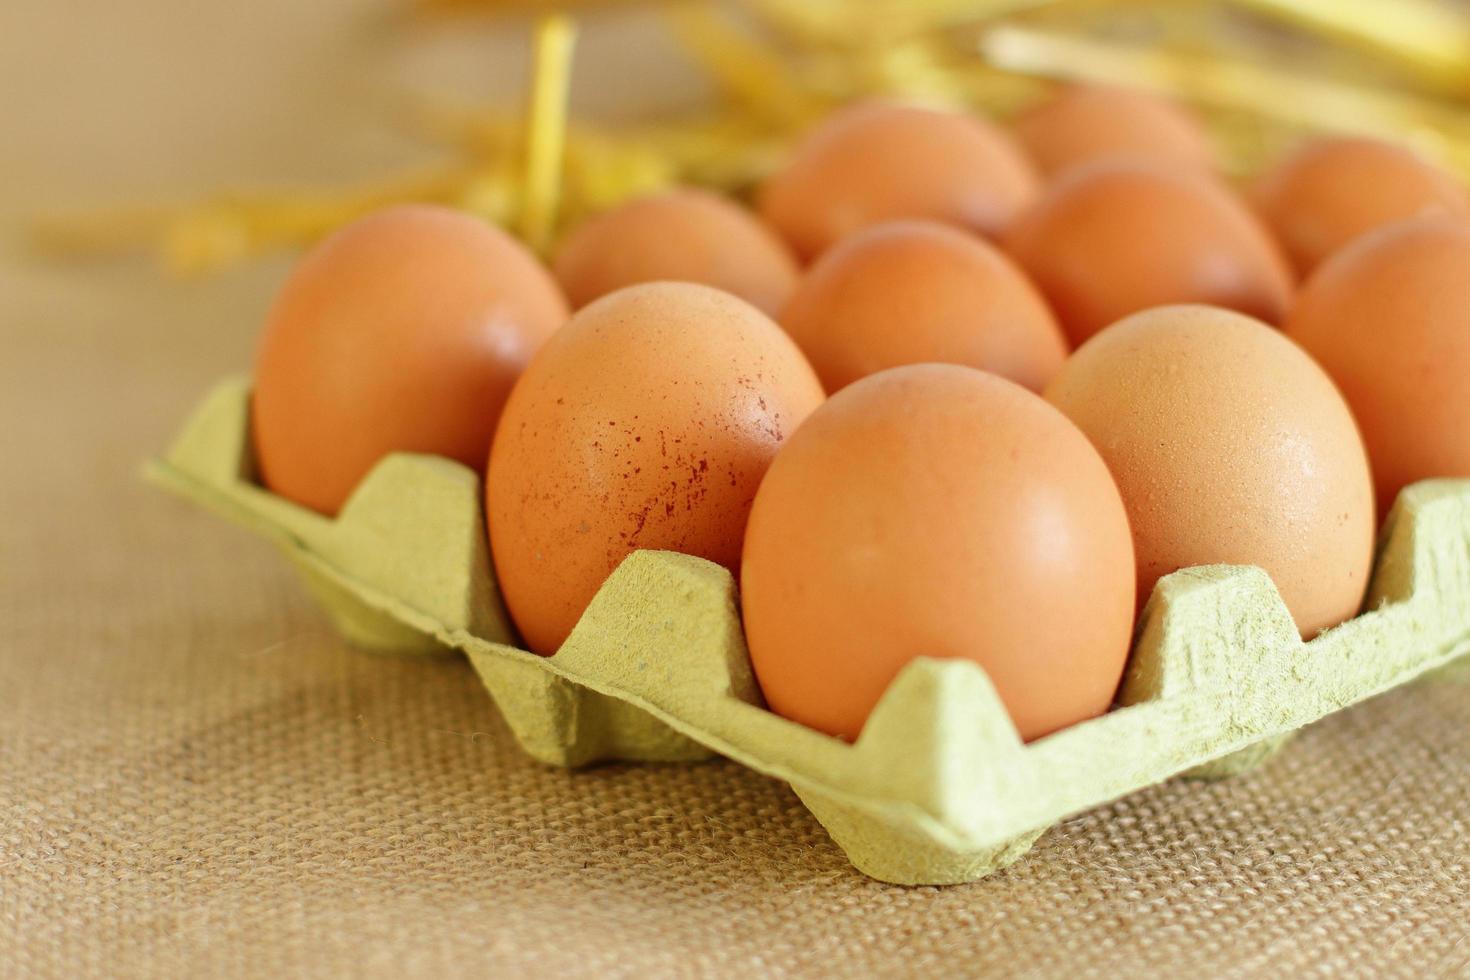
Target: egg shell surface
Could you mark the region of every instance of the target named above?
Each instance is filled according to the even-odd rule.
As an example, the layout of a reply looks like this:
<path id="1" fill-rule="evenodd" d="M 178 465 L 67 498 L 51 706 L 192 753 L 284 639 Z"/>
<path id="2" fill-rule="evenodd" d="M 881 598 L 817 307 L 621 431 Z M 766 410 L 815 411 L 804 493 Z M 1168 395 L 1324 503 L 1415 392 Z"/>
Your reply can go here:
<path id="1" fill-rule="evenodd" d="M 925 218 L 943 221 L 987 235 L 996 236 L 1039 193 L 1040 181 L 1031 165 L 1006 132 L 983 119 L 965 113 L 887 102 L 852 105 L 827 117 L 800 141 L 787 163 L 765 180 L 758 192 L 758 210 L 806 262 L 847 235 L 874 223 L 903 218 Z"/>
<path id="2" fill-rule="evenodd" d="M 1127 506 L 1137 555 L 1139 598 L 1146 599 L 1159 577 L 1197 564 L 1259 565 L 1270 576 L 1305 637 L 1355 616 L 1368 583 L 1376 524 L 1373 490 L 1363 443 L 1345 400 L 1320 366 L 1277 329 L 1232 311 L 1200 306 L 1174 306 L 1137 313 L 1102 332 L 1073 354 L 1045 395 L 1085 432 L 1108 463 Z"/>
<path id="3" fill-rule="evenodd" d="M 901 221 L 872 226 L 843 240 L 823 254 L 807 273 L 779 319 L 807 356 L 829 393 L 877 371 L 906 364 L 930 362 L 963 364 L 993 372 L 1038 392 L 1061 365 L 1067 353 L 1066 341 L 1043 297 L 1010 259 L 988 242 L 953 227 L 928 221 Z"/>
<path id="4" fill-rule="evenodd" d="M 508 609 L 530 650 L 555 653 L 607 576 L 635 549 L 671 550 L 705 558 L 737 571 L 746 522 L 757 487 L 777 449 L 824 397 L 819 381 L 795 345 L 774 322 L 748 303 L 714 288 L 684 283 L 651 283 L 616 291 L 580 310 L 542 349 L 511 393 L 492 449 L 486 482 L 487 520 L 495 568 Z"/>
<path id="5" fill-rule="evenodd" d="M 1407 484 L 1434 477 L 1470 477 L 1470 222 L 1438 215 L 1394 224 L 1357 239 L 1323 263 L 1305 285 L 1286 324 L 1285 332 L 1313 355 L 1340 386 L 1362 429 L 1374 474 L 1380 507 L 1386 510 Z"/>
<path id="6" fill-rule="evenodd" d="M 541 344 L 567 319 L 568 311 L 556 283 L 530 252 L 504 232 L 474 217 L 442 207 L 415 205 L 389 208 L 349 224 L 316 246 L 292 271 L 270 311 L 257 356 L 251 411 L 252 433 L 262 482 L 276 493 L 323 513 L 334 514 L 369 470 L 389 452 L 439 454 L 481 470 L 502 407 L 515 380 Z"/>
<path id="7" fill-rule="evenodd" d="M 774 316 L 796 285 L 798 270 L 795 259 L 783 241 L 750 212 L 732 200 L 704 190 L 680 188 L 635 199 L 584 221 L 561 243 L 553 263 L 554 272 L 574 309 L 627 285 L 655 281 L 685 281 L 710 285 L 738 296 Z"/>
<path id="8" fill-rule="evenodd" d="M 1004 247 L 1045 294 L 1074 347 L 1123 316 L 1155 306 L 1184 303 L 1203 303 L 1237 310 L 1274 324 L 1284 317 L 1292 296 L 1293 278 L 1286 260 L 1257 217 L 1221 181 L 1205 175 L 1133 160 L 1107 160 L 1070 170 L 1051 186 L 1044 197 L 1016 221 L 1004 237 Z"/>
<path id="9" fill-rule="evenodd" d="M 1470 199 L 1463 184 L 1448 172 L 1407 147 L 1372 139 L 1340 137 L 1311 141 L 1259 178 L 1251 190 L 1251 200 L 1286 250 L 1299 275 L 1305 276 L 1327 257 L 1366 232 L 1403 219 L 1434 213 L 1464 216 L 1470 213 Z"/>
<path id="10" fill-rule="evenodd" d="M 1168 100 L 1146 92 L 1104 85 L 1071 85 L 1023 113 L 1012 123 L 1013 132 L 1040 172 L 1051 178 L 1077 165 L 1110 158 L 1144 159 L 1207 172 L 1214 168 L 1214 149 L 1201 123 L 1188 111 Z"/>
<path id="11" fill-rule="evenodd" d="M 1107 710 L 1127 659 L 1134 612 L 1133 554 L 1123 504 L 1104 463 L 1078 429 L 1037 395 L 992 374 L 954 365 L 914 365 L 880 372 L 844 388 L 815 412 L 782 449 L 761 486 L 750 520 L 741 577 L 744 620 L 752 663 L 768 703 L 778 714 L 847 740 L 857 738 L 869 713 L 900 670 L 916 657 L 967 658 L 983 666 L 1023 738 L 1032 739 Z"/>

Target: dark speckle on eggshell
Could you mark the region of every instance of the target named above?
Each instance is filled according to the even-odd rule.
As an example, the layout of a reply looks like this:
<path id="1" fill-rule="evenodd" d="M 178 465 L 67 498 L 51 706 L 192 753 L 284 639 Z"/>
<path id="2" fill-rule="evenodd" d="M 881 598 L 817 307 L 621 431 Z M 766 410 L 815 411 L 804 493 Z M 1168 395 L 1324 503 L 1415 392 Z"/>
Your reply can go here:
<path id="1" fill-rule="evenodd" d="M 795 345 L 774 322 L 749 304 L 717 290 L 686 283 L 651 283 L 614 292 L 584 308 L 556 334 L 530 366 L 512 394 L 492 452 L 487 475 L 487 517 L 496 572 L 511 616 L 531 649 L 549 654 L 558 648 L 608 574 L 634 549 L 674 549 L 737 568 L 746 520 L 757 485 L 787 432 L 824 399 L 820 384 Z M 545 488 L 547 499 L 538 499 L 530 488 Z"/>

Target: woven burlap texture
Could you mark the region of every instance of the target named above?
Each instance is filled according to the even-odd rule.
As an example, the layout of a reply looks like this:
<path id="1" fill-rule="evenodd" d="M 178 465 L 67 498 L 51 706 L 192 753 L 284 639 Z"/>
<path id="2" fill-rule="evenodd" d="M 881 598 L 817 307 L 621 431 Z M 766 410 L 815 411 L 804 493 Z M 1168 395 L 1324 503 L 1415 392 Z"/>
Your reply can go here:
<path id="1" fill-rule="evenodd" d="M 1170 783 L 1070 821 L 1046 835 L 1025 861 L 987 881 L 942 890 L 889 887 L 857 875 L 787 788 L 726 763 L 563 772 L 532 763 L 517 748 L 463 661 L 405 662 L 346 650 L 270 547 L 141 485 L 135 473 L 216 377 L 248 367 L 254 332 L 285 266 L 276 261 L 202 282 L 168 283 L 148 265 L 53 267 L 7 247 L 0 274 L 0 977 L 395 977 L 604 975 L 1459 976 L 1470 968 L 1470 687 L 1415 685 L 1311 727 L 1266 770 L 1230 783 Z M 289 175 L 342 140 L 316 129 L 351 117 L 350 85 L 378 60 L 346 58 L 362 40 L 328 4 L 199 5 L 142 0 L 77 18 L 45 0 L 19 0 L 0 25 L 0 71 L 36 70 L 26 85 L 0 77 L 6 132 L 0 200 L 7 221 L 39 205 L 190 177 L 202 186 L 232 174 Z M 271 108 L 288 102 L 314 122 L 305 128 Z M 158 66 L 192 65 L 188 86 Z"/>

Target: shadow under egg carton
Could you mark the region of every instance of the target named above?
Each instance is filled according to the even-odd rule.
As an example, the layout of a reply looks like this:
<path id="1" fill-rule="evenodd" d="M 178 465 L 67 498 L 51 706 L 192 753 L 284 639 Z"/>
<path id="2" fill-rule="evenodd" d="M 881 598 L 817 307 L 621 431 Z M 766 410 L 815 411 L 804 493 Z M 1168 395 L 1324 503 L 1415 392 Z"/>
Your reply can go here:
<path id="1" fill-rule="evenodd" d="M 253 481 L 248 434 L 248 383 L 232 380 L 213 391 L 166 457 L 147 466 L 152 480 L 277 541 L 346 637 L 368 648 L 424 653 L 456 648 L 468 655 L 524 749 L 543 762 L 571 767 L 602 760 L 695 761 L 718 753 L 790 785 L 861 872 L 892 883 L 939 884 L 975 880 L 1017 859 L 1051 824 L 1177 774 L 1225 777 L 1262 762 L 1300 727 L 1470 653 L 1470 481 L 1427 481 L 1404 492 L 1384 531 L 1366 613 L 1304 644 L 1269 578 L 1256 568 L 1219 566 L 1186 569 L 1162 579 L 1149 601 L 1114 711 L 1023 745 L 983 670 L 969 661 L 919 659 L 897 676 L 853 745 L 816 732 L 765 711 L 746 654 L 733 581 L 727 570 L 698 558 L 666 552 L 636 552 L 608 579 L 560 651 L 548 659 L 517 649 L 491 574 L 477 474 L 451 461 L 407 454 L 387 458 L 368 476 L 335 520 L 270 495 Z"/>

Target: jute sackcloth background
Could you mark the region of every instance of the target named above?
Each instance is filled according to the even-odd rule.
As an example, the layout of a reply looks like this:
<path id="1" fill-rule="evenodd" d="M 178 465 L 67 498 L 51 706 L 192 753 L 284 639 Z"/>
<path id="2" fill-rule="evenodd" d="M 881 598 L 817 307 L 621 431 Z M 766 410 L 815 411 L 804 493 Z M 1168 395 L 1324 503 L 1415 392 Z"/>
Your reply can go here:
<path id="1" fill-rule="evenodd" d="M 1470 687 L 1422 685 L 1394 693 L 1312 727 L 1266 771 L 1222 785 L 1173 782 L 1055 828 L 1022 863 L 986 882 L 941 890 L 888 887 L 858 876 L 786 788 L 727 763 L 556 772 L 523 757 L 463 661 L 409 662 L 354 653 L 336 640 L 281 561 L 263 544 L 143 487 L 134 474 L 216 376 L 248 367 L 255 329 L 286 266 L 275 259 L 204 281 L 170 282 L 145 263 L 68 266 L 37 261 L 8 240 L 0 288 L 0 977 L 601 975 L 1452 976 L 1470 974 Z M 417 86 L 481 93 L 512 89 L 521 67 L 516 45 L 480 27 L 405 27 L 372 4 L 188 4 L 149 0 L 87 8 L 26 0 L 0 7 L 0 200 L 8 229 L 37 208 L 203 190 L 224 179 L 349 178 L 415 159 L 412 147 L 380 130 L 385 91 Z M 635 83 L 665 93 L 681 68 L 659 69 L 654 31 L 635 19 L 589 25 L 587 59 L 612 68 L 582 99 L 613 108 Z"/>

